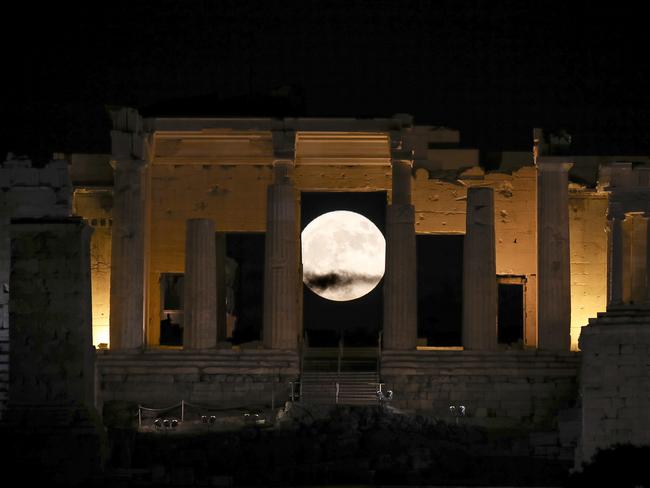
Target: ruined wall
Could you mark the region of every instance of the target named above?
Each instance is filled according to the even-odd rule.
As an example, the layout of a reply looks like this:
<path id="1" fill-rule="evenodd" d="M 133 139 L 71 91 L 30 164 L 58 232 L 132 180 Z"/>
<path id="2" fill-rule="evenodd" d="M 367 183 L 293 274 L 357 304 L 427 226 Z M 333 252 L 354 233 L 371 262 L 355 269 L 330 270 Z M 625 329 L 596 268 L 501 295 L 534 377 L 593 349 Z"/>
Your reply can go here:
<path id="1" fill-rule="evenodd" d="M 93 343 L 96 347 L 102 344 L 109 344 L 110 289 L 111 238 L 112 224 L 112 189 L 76 189 L 73 196 L 73 213 L 83 217 L 93 230 L 90 243 L 90 262 L 92 293 L 92 305 Z"/>
<path id="2" fill-rule="evenodd" d="M 608 201 L 606 193 L 576 187 L 569 195 L 570 254 L 571 258 L 571 346 L 573 350 L 577 350 L 581 327 L 588 324 L 589 318 L 595 317 L 597 313 L 606 310 L 607 290 L 607 236 L 606 232 L 607 222 L 606 217 Z"/>
<path id="3" fill-rule="evenodd" d="M 284 351 L 264 350 L 224 350 L 201 353 L 152 351 L 143 355 L 132 356 L 122 353 L 97 354 L 98 379 L 101 386 L 101 395 L 103 402 L 118 401 L 131 402 L 153 408 L 161 408 L 183 401 L 208 406 L 234 407 L 255 404 L 271 404 L 272 396 L 278 407 L 289 398 L 288 382 L 297 380 L 299 372 L 299 362 L 297 354 Z"/>

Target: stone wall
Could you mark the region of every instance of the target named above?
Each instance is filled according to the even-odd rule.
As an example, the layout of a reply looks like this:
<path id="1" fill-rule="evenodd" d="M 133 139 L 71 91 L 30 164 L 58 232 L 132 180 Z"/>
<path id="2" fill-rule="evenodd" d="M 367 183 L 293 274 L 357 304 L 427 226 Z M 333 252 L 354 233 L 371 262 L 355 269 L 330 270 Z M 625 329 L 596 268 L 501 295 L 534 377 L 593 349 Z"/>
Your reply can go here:
<path id="1" fill-rule="evenodd" d="M 581 450 L 576 457 L 577 467 L 583 461 L 589 461 L 598 449 L 604 449 L 618 443 L 630 443 L 636 445 L 650 445 L 650 316 L 647 310 L 624 309 L 601 314 L 582 330 L 580 341 L 582 360 L 580 391 L 582 399 L 582 433 Z"/>
<path id="2" fill-rule="evenodd" d="M 383 352 L 381 364 L 381 377 L 387 388 L 393 391 L 392 404 L 400 408 L 423 410 L 443 419 L 454 419 L 449 407 L 466 406 L 465 417 L 476 423 L 495 426 L 516 423 L 553 427 L 557 425 L 557 417 L 560 410 L 573 407 L 577 400 L 578 384 L 579 353 L 552 353 L 533 350 L 484 352 L 466 351 L 445 351 Z"/>
<path id="3" fill-rule="evenodd" d="M 106 351 L 99 352 L 97 358 L 97 374 L 102 402 L 118 401 L 134 403 L 153 408 L 161 408 L 178 403 L 182 400 L 199 405 L 225 407 L 233 407 L 255 404 L 271 404 L 272 395 L 277 407 L 289 398 L 289 382 L 297 380 L 299 373 L 299 359 L 295 352 L 268 350 L 246 349 L 239 351 L 226 349 L 207 352 L 169 351 L 151 351 L 134 354 Z"/>
<path id="4" fill-rule="evenodd" d="M 12 159 L 4 162 L 0 168 L 0 189 L 2 190 L 4 203 L 12 218 L 28 218 L 44 216 L 69 216 L 71 212 L 71 186 L 67 162 L 62 160 L 53 161 L 42 168 L 33 168 L 29 159 Z"/>
<path id="5" fill-rule="evenodd" d="M 607 223 L 606 218 L 608 198 L 605 192 L 573 187 L 569 194 L 570 253 L 571 279 L 571 346 L 574 351 L 578 348 L 578 340 L 581 328 L 587 324 L 590 317 L 594 317 L 599 312 L 605 310 L 607 294 L 607 236 L 606 231 Z"/>
<path id="6" fill-rule="evenodd" d="M 91 340 L 91 309 L 89 255 L 90 229 L 78 218 L 16 219 L 11 222 L 11 285 L 9 305 L 11 330 L 9 404 L 0 427 L 0 438 L 13 448 L 7 454 L 7 476 L 52 484 L 77 485 L 98 474 L 101 468 L 101 433 L 94 405 L 95 353 Z"/>
<path id="7" fill-rule="evenodd" d="M 71 404 L 92 406 L 94 402 L 94 351 L 91 340 L 91 322 L 89 248 L 90 229 L 79 219 L 69 218 L 58 220 L 14 220 L 12 224 L 11 292 L 10 296 L 11 348 L 10 405 L 64 405 Z"/>
<path id="8" fill-rule="evenodd" d="M 46 216 L 63 217 L 70 215 L 70 194 L 71 186 L 66 162 L 61 160 L 53 161 L 42 168 L 32 168 L 30 160 L 23 158 L 15 158 L 10 154 L 0 167 L 0 420 L 7 405 L 9 384 L 9 304 L 11 249 L 10 245 L 11 231 L 11 218 L 32 218 Z"/>

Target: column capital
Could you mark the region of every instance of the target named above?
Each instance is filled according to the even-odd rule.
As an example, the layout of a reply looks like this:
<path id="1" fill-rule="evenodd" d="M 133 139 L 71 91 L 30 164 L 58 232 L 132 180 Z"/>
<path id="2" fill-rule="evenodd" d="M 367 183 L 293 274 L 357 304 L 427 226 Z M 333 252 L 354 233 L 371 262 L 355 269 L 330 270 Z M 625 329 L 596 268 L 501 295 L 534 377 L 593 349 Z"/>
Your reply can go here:
<path id="1" fill-rule="evenodd" d="M 537 159 L 536 164 L 540 171 L 558 171 L 567 172 L 570 170 L 574 163 L 564 156 L 542 156 Z"/>
<path id="2" fill-rule="evenodd" d="M 295 160 L 290 158 L 274 158 L 272 162 L 272 167 L 285 166 L 291 167 L 295 166 Z"/>
<path id="3" fill-rule="evenodd" d="M 291 172 L 295 166 L 295 161 L 291 159 L 274 159 L 272 163 L 274 177 L 273 184 L 291 184 Z"/>
<path id="4" fill-rule="evenodd" d="M 291 130 L 274 130 L 272 133 L 273 155 L 274 159 L 274 166 L 276 161 L 289 161 L 293 162 L 295 159 L 295 131 Z"/>
<path id="5" fill-rule="evenodd" d="M 414 150 L 409 140 L 403 136 L 405 136 L 404 132 L 400 130 L 399 132 L 391 133 L 390 140 L 390 149 L 391 163 L 402 162 L 410 164 L 412 166 L 414 158 Z"/>

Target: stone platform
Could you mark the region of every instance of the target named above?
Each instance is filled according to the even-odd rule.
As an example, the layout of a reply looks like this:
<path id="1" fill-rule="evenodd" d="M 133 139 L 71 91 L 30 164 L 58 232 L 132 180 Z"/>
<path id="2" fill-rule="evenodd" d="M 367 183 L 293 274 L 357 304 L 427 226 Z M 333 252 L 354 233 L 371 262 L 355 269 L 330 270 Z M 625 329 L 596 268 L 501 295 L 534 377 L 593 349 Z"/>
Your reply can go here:
<path id="1" fill-rule="evenodd" d="M 555 424 L 560 410 L 572 407 L 577 400 L 580 353 L 574 352 L 553 353 L 536 350 L 516 351 L 435 351 L 383 352 L 380 375 L 387 388 L 393 391 L 392 404 L 399 408 L 427 411 L 440 418 L 453 420 L 453 416 L 459 413 L 458 406 L 464 406 L 466 421 L 493 426 L 516 423 Z M 454 414 L 450 410 L 450 406 L 455 406 Z"/>
<path id="2" fill-rule="evenodd" d="M 197 404 L 226 407 L 255 404 L 271 404 L 272 399 L 279 404 L 289 398 L 289 382 L 297 380 L 299 373 L 299 358 L 297 353 L 292 351 L 253 349 L 249 350 L 215 349 L 203 352 L 172 350 L 131 353 L 115 351 L 98 351 L 97 359 L 98 394 L 102 402 L 116 401 L 131 402 L 150 407 L 159 408 L 174 404 L 183 400 Z"/>

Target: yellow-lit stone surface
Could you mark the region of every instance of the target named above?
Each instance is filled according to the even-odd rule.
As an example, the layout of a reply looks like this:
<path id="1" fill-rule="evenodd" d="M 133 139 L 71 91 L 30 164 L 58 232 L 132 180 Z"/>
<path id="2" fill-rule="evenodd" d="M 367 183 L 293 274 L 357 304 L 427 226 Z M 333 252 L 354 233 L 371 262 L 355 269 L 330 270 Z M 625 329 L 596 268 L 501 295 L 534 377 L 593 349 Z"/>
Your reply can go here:
<path id="1" fill-rule="evenodd" d="M 266 227 L 266 189 L 272 180 L 271 166 L 247 165 L 243 166 L 199 164 L 171 165 L 154 163 L 151 168 L 151 201 L 150 205 L 151 217 L 149 280 L 147 343 L 153 345 L 159 344 L 159 326 L 161 317 L 159 280 L 161 273 L 184 273 L 185 225 L 189 218 L 209 218 L 215 221 L 216 231 L 239 232 L 264 232 Z"/>
<path id="2" fill-rule="evenodd" d="M 111 257 L 112 193 L 110 189 L 104 189 L 84 190 L 78 189 L 74 191 L 73 202 L 73 211 L 75 215 L 83 216 L 93 229 L 90 245 L 91 282 L 92 292 L 92 308 L 93 344 L 97 346 L 102 343 L 109 344 L 110 287 L 110 267 Z"/>
<path id="3" fill-rule="evenodd" d="M 468 186 L 486 186 L 494 188 L 496 251 L 496 265 L 497 275 L 511 275 L 526 277 L 525 296 L 526 317 L 525 324 L 525 346 L 536 346 L 536 170 L 532 167 L 524 167 L 513 173 L 485 173 L 482 169 L 475 167 L 462 172 L 454 182 L 452 178 L 453 173 L 447 173 L 447 180 L 430 178 L 426 169 L 416 169 L 413 187 L 413 200 L 416 211 L 416 233 L 421 234 L 465 234 L 466 195 Z"/>
<path id="4" fill-rule="evenodd" d="M 607 293 L 607 235 L 605 231 L 607 224 L 606 217 L 608 200 L 606 193 L 580 189 L 570 191 L 569 201 L 570 244 L 571 262 L 571 349 L 578 350 L 578 340 L 582 327 L 587 325 L 590 318 L 605 310 Z"/>
<path id="5" fill-rule="evenodd" d="M 145 299 L 147 313 L 146 345 L 158 346 L 161 312 L 159 279 L 162 273 L 184 273 L 185 223 L 190 218 L 209 218 L 215 221 L 215 232 L 266 232 L 266 189 L 272 181 L 273 137 L 271 130 L 234 130 L 221 127 L 211 129 L 179 131 L 161 130 L 154 133 L 148 171 L 146 248 L 147 292 Z M 416 141 L 416 159 L 413 172 L 412 199 L 415 209 L 415 227 L 418 234 L 465 234 L 466 189 L 471 186 L 493 187 L 495 201 L 496 275 L 519 278 L 525 285 L 525 346 L 535 347 L 537 343 L 536 168 L 526 165 L 511 172 L 486 172 L 477 166 L 479 153 L 473 149 L 426 149 L 426 141 Z M 296 135 L 296 165 L 292 172 L 298 201 L 301 191 L 386 191 L 389 204 L 391 200 L 391 140 L 388 132 L 298 131 Z M 572 348 L 576 348 L 580 327 L 605 308 L 606 286 L 606 253 L 605 214 L 607 199 L 604 193 L 575 186 L 571 188 L 570 203 L 572 313 L 571 327 Z M 110 191 L 94 189 L 75 192 L 75 212 L 87 219 L 95 229 L 92 240 L 94 344 L 108 341 L 110 262 L 110 226 L 101 225 L 102 220 L 110 222 Z M 172 123 L 171 119 L 157 122 L 162 128 Z"/>

